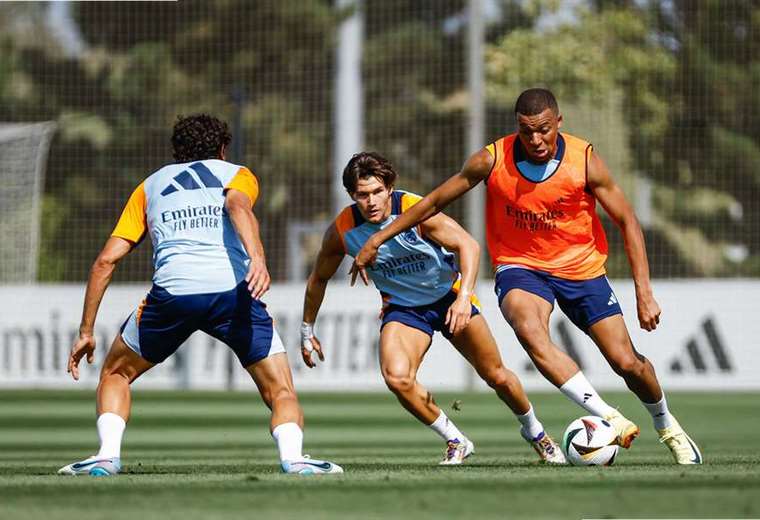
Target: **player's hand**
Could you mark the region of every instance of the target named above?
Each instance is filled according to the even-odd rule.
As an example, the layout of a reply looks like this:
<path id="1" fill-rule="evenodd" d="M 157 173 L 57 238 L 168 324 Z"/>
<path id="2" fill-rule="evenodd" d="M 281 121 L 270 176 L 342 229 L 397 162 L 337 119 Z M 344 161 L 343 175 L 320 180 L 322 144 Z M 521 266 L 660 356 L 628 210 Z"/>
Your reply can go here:
<path id="1" fill-rule="evenodd" d="M 456 335 L 467 327 L 471 318 L 472 304 L 468 295 L 460 293 L 450 307 L 447 312 L 445 324 L 448 326 L 449 331 L 452 335 Z"/>
<path id="2" fill-rule="evenodd" d="M 313 324 L 309 324 L 304 322 L 301 328 L 301 352 L 304 363 L 310 368 L 317 366 L 311 356 L 312 352 L 315 350 L 320 361 L 324 362 L 324 356 L 320 342 L 313 334 Z"/>
<path id="3" fill-rule="evenodd" d="M 660 321 L 661 310 L 659 305 L 658 305 L 650 291 L 646 293 L 637 294 L 637 310 L 640 327 L 647 331 L 655 330 Z"/>
<path id="4" fill-rule="evenodd" d="M 351 277 L 350 285 L 354 286 L 358 274 L 360 276 L 365 286 L 369 284 L 368 276 L 365 268 L 375 262 L 380 244 L 376 244 L 372 236 L 370 239 L 366 241 L 364 245 L 356 256 L 350 271 Z"/>
<path id="5" fill-rule="evenodd" d="M 248 289 L 254 299 L 259 299 L 269 290 L 271 279 L 267 269 L 265 259 L 261 256 L 256 256 L 251 259 L 245 280 L 248 284 Z"/>
<path id="6" fill-rule="evenodd" d="M 96 345 L 96 340 L 92 334 L 80 334 L 79 338 L 72 347 L 68 361 L 67 368 L 67 372 L 72 374 L 73 379 L 79 381 L 79 364 L 81 360 L 86 354 L 87 363 L 92 364 L 94 360 L 94 353 Z"/>

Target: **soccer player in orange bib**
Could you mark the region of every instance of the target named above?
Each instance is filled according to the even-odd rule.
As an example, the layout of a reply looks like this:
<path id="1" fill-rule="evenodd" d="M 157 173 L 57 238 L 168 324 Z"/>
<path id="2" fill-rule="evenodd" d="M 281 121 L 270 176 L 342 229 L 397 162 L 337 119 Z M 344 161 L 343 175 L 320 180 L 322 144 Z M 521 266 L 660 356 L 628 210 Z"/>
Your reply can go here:
<path id="1" fill-rule="evenodd" d="M 503 137 L 472 155 L 460 170 L 408 211 L 366 241 L 352 267 L 352 283 L 359 274 L 366 283 L 366 270 L 375 260 L 379 246 L 397 234 L 420 223 L 441 211 L 445 206 L 483 181 L 487 187 L 486 222 L 487 242 L 496 276 L 495 289 L 501 311 L 539 371 L 568 397 L 594 415 L 607 419 L 618 432 L 618 443 L 627 449 L 639 433 L 639 428 L 601 398 L 573 360 L 553 343 L 549 334 L 549 319 L 555 300 L 571 321 L 591 337 L 616 373 L 620 375 L 650 413 L 661 442 L 668 446 L 677 464 L 702 464 L 702 456 L 697 446 L 670 413 L 652 364 L 633 347 L 617 299 L 606 277 L 607 241 L 595 208 L 597 200 L 621 230 L 636 289 L 638 320 L 643 330 L 655 330 L 662 311 L 653 296 L 643 234 L 632 207 L 589 142 L 559 131 L 563 121 L 554 95 L 546 89 L 528 89 L 519 96 L 514 109 L 519 132 Z"/>
<path id="2" fill-rule="evenodd" d="M 388 387 L 407 410 L 447 443 L 442 465 L 460 465 L 474 450 L 474 445 L 435 403 L 431 395 L 416 379 L 416 373 L 431 344 L 431 338 L 436 331 L 441 332 L 469 362 L 481 377 L 511 409 L 521 424 L 520 434 L 548 464 L 565 464 L 565 459 L 560 448 L 545 432 L 516 375 L 503 365 L 498 348 L 485 320 L 479 313 L 479 303 L 473 293 L 481 251 L 477 242 L 452 219 L 442 213 L 384 243 L 370 276 L 383 297 L 383 307 L 380 344 L 381 373 Z M 313 327 L 329 280 L 335 273 L 346 254 L 354 256 L 373 233 L 389 225 L 420 200 L 420 196 L 394 189 L 397 175 L 390 163 L 379 154 L 364 152 L 353 156 L 344 170 L 342 182 L 355 203 L 342 211 L 327 231 L 305 292 L 302 331 L 302 354 L 306 365 L 313 367 L 312 351 L 324 361 L 322 346 L 313 333 Z M 459 258 L 459 270 L 454 263 L 454 251 Z"/>
<path id="3" fill-rule="evenodd" d="M 130 383 L 173 354 L 192 333 L 199 329 L 228 345 L 255 382 L 266 405 L 271 409 L 270 429 L 279 451 L 282 472 L 298 474 L 343 473 L 341 466 L 302 456 L 303 415 L 296 395 L 284 347 L 261 298 L 269 288 L 270 279 L 253 207 L 260 193 L 257 179 L 248 168 L 227 162 L 225 156 L 232 137 L 226 123 L 204 113 L 179 119 L 174 127 L 172 141 L 175 163 L 161 167 L 134 190 L 115 228 L 92 267 L 86 291 L 80 333 L 71 350 L 67 368 L 75 380 L 79 379 L 79 363 L 85 355 L 89 364 L 94 361 L 95 342 L 93 331 L 98 308 L 118 262 L 148 235 L 153 245 L 154 274 L 152 288 L 138 308 L 128 317 L 113 342 L 102 367 L 97 393 L 97 428 L 101 447 L 95 455 L 62 467 L 57 473 L 67 475 L 113 476 L 121 471 L 121 441 L 131 410 Z"/>

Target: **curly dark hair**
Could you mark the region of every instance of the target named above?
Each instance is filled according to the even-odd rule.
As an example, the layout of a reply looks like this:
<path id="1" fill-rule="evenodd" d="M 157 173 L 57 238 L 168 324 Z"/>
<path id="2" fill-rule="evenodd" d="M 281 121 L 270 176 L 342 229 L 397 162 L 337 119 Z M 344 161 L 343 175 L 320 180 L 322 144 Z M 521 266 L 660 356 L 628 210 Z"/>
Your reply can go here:
<path id="1" fill-rule="evenodd" d="M 342 180 L 344 186 L 350 195 L 353 195 L 356 191 L 358 180 L 363 178 L 376 177 L 381 180 L 386 188 L 393 188 L 397 175 L 392 165 L 386 158 L 375 152 L 361 152 L 352 156 L 343 171 Z"/>
<path id="2" fill-rule="evenodd" d="M 232 138 L 227 123 L 215 117 L 204 113 L 185 116 L 179 115 L 174 125 L 172 137 L 173 157 L 179 163 L 218 158 L 223 146 L 228 146 Z"/>

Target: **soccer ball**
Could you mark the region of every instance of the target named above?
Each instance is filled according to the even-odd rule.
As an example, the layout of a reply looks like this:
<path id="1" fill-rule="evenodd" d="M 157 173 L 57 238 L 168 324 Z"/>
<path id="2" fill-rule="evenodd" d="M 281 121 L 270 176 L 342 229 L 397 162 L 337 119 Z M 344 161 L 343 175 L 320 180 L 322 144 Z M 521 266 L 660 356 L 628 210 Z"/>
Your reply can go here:
<path id="1" fill-rule="evenodd" d="M 562 447 L 568 460 L 572 465 L 581 466 L 595 465 L 600 466 L 608 466 L 614 463 L 619 447 L 616 443 L 617 437 L 617 431 L 605 420 L 596 416 L 584 416 L 573 421 L 566 430 L 562 442 Z"/>

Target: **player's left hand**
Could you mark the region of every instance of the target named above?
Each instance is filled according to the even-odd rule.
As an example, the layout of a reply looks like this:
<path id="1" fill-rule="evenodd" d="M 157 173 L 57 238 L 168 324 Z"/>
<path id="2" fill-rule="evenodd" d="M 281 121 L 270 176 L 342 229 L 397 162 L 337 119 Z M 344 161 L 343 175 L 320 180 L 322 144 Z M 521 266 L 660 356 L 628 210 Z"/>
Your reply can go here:
<path id="1" fill-rule="evenodd" d="M 647 331 L 655 330 L 660 321 L 661 310 L 650 291 L 649 293 L 637 294 L 637 310 L 640 327 Z"/>
<path id="2" fill-rule="evenodd" d="M 73 379 L 77 381 L 79 380 L 79 364 L 82 358 L 86 355 L 87 362 L 91 365 L 94 361 L 94 353 L 96 344 L 96 340 L 92 334 L 80 334 L 79 338 L 72 347 L 68 361 L 67 368 L 67 372 L 72 374 Z"/>
<path id="3" fill-rule="evenodd" d="M 451 334 L 456 335 L 467 327 L 471 318 L 472 304 L 469 297 L 460 293 L 450 307 L 447 312 L 445 323 L 448 327 Z"/>
<path id="4" fill-rule="evenodd" d="M 248 284 L 248 289 L 254 299 L 259 299 L 267 292 L 270 287 L 271 279 L 267 269 L 265 259 L 262 257 L 256 256 L 251 259 L 245 280 Z"/>

